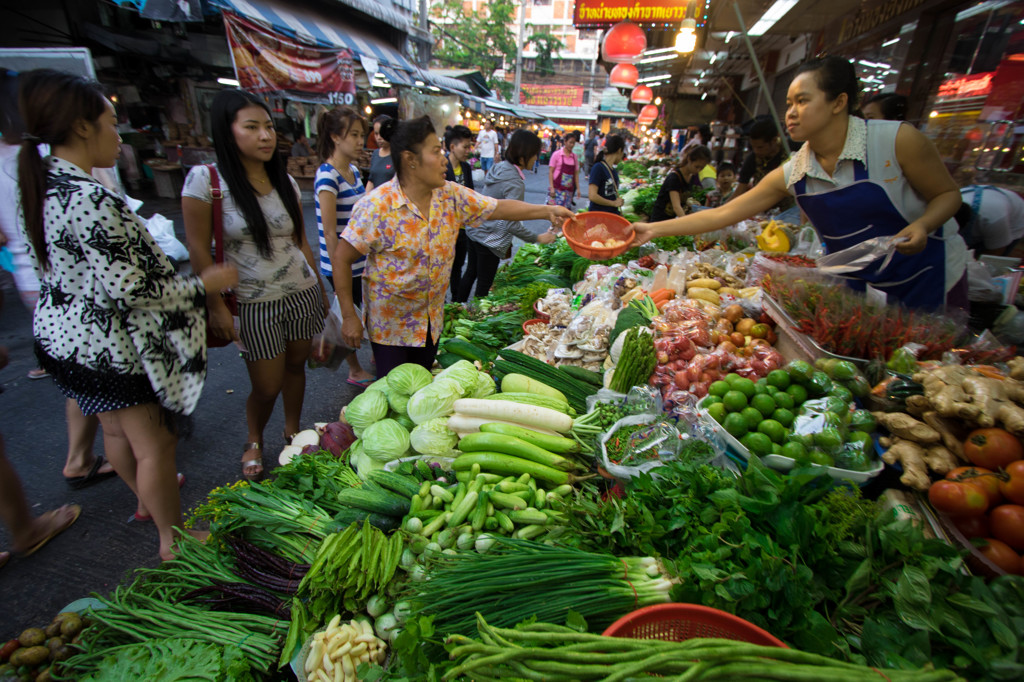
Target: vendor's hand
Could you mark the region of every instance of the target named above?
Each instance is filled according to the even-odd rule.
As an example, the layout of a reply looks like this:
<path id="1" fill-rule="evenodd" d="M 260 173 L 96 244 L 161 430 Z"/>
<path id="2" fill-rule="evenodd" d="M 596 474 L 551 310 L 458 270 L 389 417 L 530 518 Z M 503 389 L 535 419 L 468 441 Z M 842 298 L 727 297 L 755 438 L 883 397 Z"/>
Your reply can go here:
<path id="1" fill-rule="evenodd" d="M 563 206 L 557 205 L 544 207 L 548 210 L 548 218 L 552 225 L 561 226 L 564 221 L 575 218 L 575 213 Z"/>
<path id="2" fill-rule="evenodd" d="M 235 328 L 233 316 L 225 304 L 217 304 L 216 308 L 209 311 L 208 327 L 216 337 L 224 339 L 238 340 L 238 335 Z"/>
<path id="3" fill-rule="evenodd" d="M 622 197 L 618 197 L 614 200 L 613 205 L 616 207 L 620 207 L 624 204 L 624 200 Z"/>
<path id="4" fill-rule="evenodd" d="M 222 263 L 212 265 L 204 270 L 201 276 L 201 280 L 207 293 L 217 293 L 234 286 L 238 283 L 238 273 L 236 267 L 230 264 Z"/>
<path id="5" fill-rule="evenodd" d="M 322 281 L 320 283 L 320 289 L 322 305 L 322 309 L 325 319 L 330 310 L 330 301 L 327 293 Z"/>
<path id="6" fill-rule="evenodd" d="M 357 315 L 343 318 L 341 330 L 343 339 L 347 347 L 354 349 L 360 349 L 364 331 L 362 324 Z"/>
<path id="7" fill-rule="evenodd" d="M 913 255 L 923 251 L 926 246 L 929 233 L 925 227 L 919 223 L 915 222 L 910 224 L 905 228 L 895 235 L 896 246 L 896 250 L 902 254 L 907 255 Z"/>
<path id="8" fill-rule="evenodd" d="M 655 230 L 655 224 L 636 222 L 638 223 L 632 223 L 630 227 L 636 232 L 632 244 L 635 247 L 643 244 L 658 236 Z"/>
<path id="9" fill-rule="evenodd" d="M 558 236 L 550 230 L 549 230 L 537 236 L 537 242 L 540 244 L 548 244 L 554 242 Z"/>

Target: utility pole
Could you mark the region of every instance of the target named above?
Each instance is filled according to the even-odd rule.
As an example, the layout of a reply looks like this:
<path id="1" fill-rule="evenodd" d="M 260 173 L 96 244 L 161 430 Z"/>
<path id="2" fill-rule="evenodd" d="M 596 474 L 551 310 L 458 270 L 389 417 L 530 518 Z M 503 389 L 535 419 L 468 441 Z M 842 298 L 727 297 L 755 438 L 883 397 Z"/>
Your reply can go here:
<path id="1" fill-rule="evenodd" d="M 525 31 L 525 20 L 526 0 L 521 0 L 519 9 L 520 13 L 519 22 L 519 35 L 517 47 L 515 71 L 514 91 L 513 93 L 512 104 L 518 105 L 520 101 L 520 97 L 522 73 L 522 59 Z"/>

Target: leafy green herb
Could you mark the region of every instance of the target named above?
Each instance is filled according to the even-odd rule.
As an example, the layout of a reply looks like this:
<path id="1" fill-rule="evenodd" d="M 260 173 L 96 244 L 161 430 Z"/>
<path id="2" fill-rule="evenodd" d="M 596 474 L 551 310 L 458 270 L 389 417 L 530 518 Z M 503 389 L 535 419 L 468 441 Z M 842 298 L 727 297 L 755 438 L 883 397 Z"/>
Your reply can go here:
<path id="1" fill-rule="evenodd" d="M 234 680 L 238 682 L 248 682 L 254 680 L 250 665 L 237 648 L 217 645 L 192 639 L 168 639 L 164 640 L 154 640 L 111 648 L 96 668 L 94 673 L 84 678 L 82 682 L 99 682 L 103 680 L 146 680 L 150 682 L 171 682 L 189 680 Z"/>

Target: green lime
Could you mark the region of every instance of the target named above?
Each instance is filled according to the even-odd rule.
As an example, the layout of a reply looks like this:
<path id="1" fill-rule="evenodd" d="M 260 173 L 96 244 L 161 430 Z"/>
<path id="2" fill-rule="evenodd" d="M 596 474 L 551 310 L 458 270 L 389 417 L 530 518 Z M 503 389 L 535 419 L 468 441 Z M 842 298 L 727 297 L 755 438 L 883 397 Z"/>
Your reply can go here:
<path id="1" fill-rule="evenodd" d="M 707 408 L 707 412 L 714 420 L 720 424 L 722 423 L 728 413 L 723 403 L 719 402 L 713 404 Z"/>
<path id="2" fill-rule="evenodd" d="M 723 402 L 720 396 L 712 395 L 707 395 L 699 404 L 699 406 L 706 408 L 714 404 Z"/>
<path id="3" fill-rule="evenodd" d="M 874 442 L 870 434 L 860 431 L 852 431 L 847 436 L 847 443 L 859 446 L 864 452 L 870 455 L 874 453 Z"/>
<path id="4" fill-rule="evenodd" d="M 836 396 L 829 395 L 824 398 L 824 409 L 827 411 L 841 416 L 849 412 L 849 404 Z"/>
<path id="5" fill-rule="evenodd" d="M 827 428 L 832 428 L 838 430 L 843 426 L 843 417 L 833 412 L 824 412 L 821 416 L 823 426 Z"/>
<path id="6" fill-rule="evenodd" d="M 735 373 L 731 373 L 726 376 L 724 380 L 732 387 L 736 381 L 743 378 L 741 375 Z"/>
<path id="7" fill-rule="evenodd" d="M 782 408 L 790 410 L 794 409 L 795 402 L 793 396 L 785 390 L 777 390 L 777 392 L 772 394 L 778 408 Z"/>
<path id="8" fill-rule="evenodd" d="M 722 401 L 726 408 L 730 412 L 739 412 L 748 405 L 747 396 L 742 392 L 735 390 L 730 390 L 723 395 Z"/>
<path id="9" fill-rule="evenodd" d="M 846 381 L 853 379 L 858 375 L 858 371 L 855 365 L 851 361 L 838 360 L 826 370 L 830 377 L 837 380 Z"/>
<path id="10" fill-rule="evenodd" d="M 742 439 L 741 443 L 752 453 L 762 457 L 772 453 L 772 442 L 765 434 L 756 432 L 750 432 Z"/>
<path id="11" fill-rule="evenodd" d="M 791 410 L 780 407 L 772 413 L 771 418 L 780 423 L 784 427 L 788 428 L 792 426 L 795 416 Z"/>
<path id="12" fill-rule="evenodd" d="M 798 443 L 807 450 L 813 446 L 813 437 L 811 434 L 790 432 L 785 439 L 785 443 Z"/>
<path id="13" fill-rule="evenodd" d="M 785 391 L 792 397 L 795 406 L 798 406 L 807 400 L 808 396 L 807 390 L 803 386 L 797 385 L 791 385 Z"/>
<path id="14" fill-rule="evenodd" d="M 828 392 L 828 396 L 839 398 L 848 404 L 853 402 L 854 398 L 853 394 L 849 389 L 842 385 L 834 382 L 833 388 Z"/>
<path id="15" fill-rule="evenodd" d="M 766 390 L 767 394 L 773 396 L 773 397 L 779 393 L 783 392 L 783 390 L 777 387 L 773 386 L 768 386 Z"/>
<path id="16" fill-rule="evenodd" d="M 750 405 L 757 410 L 766 418 L 770 416 L 776 409 L 776 402 L 770 395 L 755 395 L 750 401 Z"/>
<path id="17" fill-rule="evenodd" d="M 831 372 L 831 368 L 838 360 L 835 358 L 822 357 L 815 360 L 814 365 L 815 369 L 823 371 L 830 374 Z"/>
<path id="18" fill-rule="evenodd" d="M 746 421 L 741 415 L 734 413 L 727 414 L 722 424 L 726 431 L 735 438 L 740 439 L 747 434 L 748 430 Z"/>
<path id="19" fill-rule="evenodd" d="M 771 388 L 763 377 L 755 382 L 755 394 L 767 394 Z"/>
<path id="20" fill-rule="evenodd" d="M 820 396 L 826 395 L 832 388 L 834 384 L 826 373 L 819 371 L 814 371 L 810 379 L 806 384 L 808 391 L 811 395 Z"/>
<path id="21" fill-rule="evenodd" d="M 833 451 L 839 448 L 843 445 L 843 436 L 837 428 L 831 427 L 826 427 L 821 432 L 814 434 L 813 438 L 815 446 L 827 452 Z"/>
<path id="22" fill-rule="evenodd" d="M 794 360 L 787 365 L 785 369 L 791 380 L 802 383 L 808 381 L 811 377 L 814 371 L 813 367 L 805 361 L 799 360 Z"/>
<path id="23" fill-rule="evenodd" d="M 854 411 L 850 414 L 849 427 L 852 431 L 859 432 L 863 432 L 869 434 L 876 430 L 877 424 L 875 419 L 869 411 L 860 409 Z"/>
<path id="24" fill-rule="evenodd" d="M 788 442 L 782 445 L 782 455 L 798 461 L 803 461 L 807 459 L 808 452 L 804 445 L 798 442 Z"/>
<path id="25" fill-rule="evenodd" d="M 711 383 L 708 389 L 709 396 L 722 397 L 730 390 L 730 385 L 727 381 L 719 380 Z"/>
<path id="26" fill-rule="evenodd" d="M 783 443 L 786 436 L 786 430 L 781 423 L 773 419 L 765 419 L 757 426 L 757 430 L 770 438 L 772 442 Z"/>
<path id="27" fill-rule="evenodd" d="M 834 460 L 832 456 L 818 449 L 812 449 L 809 453 L 809 458 L 811 463 L 826 466 L 831 466 L 834 464 Z"/>
<path id="28" fill-rule="evenodd" d="M 748 399 L 752 397 L 756 394 L 754 382 L 748 378 L 741 377 L 732 382 L 732 389 L 743 393 Z"/>
<path id="29" fill-rule="evenodd" d="M 859 375 L 852 380 L 845 382 L 846 387 L 857 397 L 865 397 L 871 392 L 871 384 L 863 377 Z"/>
<path id="30" fill-rule="evenodd" d="M 783 446 L 778 443 L 772 443 L 772 454 L 781 455 L 782 453 L 782 448 Z"/>
<path id="31" fill-rule="evenodd" d="M 764 417 L 761 412 L 752 406 L 748 406 L 741 411 L 740 413 L 746 421 L 749 430 L 756 430 L 757 425 L 764 419 Z"/>
<path id="32" fill-rule="evenodd" d="M 787 389 L 791 383 L 791 379 L 786 370 L 778 369 L 770 371 L 766 378 L 768 384 L 782 390 Z"/>

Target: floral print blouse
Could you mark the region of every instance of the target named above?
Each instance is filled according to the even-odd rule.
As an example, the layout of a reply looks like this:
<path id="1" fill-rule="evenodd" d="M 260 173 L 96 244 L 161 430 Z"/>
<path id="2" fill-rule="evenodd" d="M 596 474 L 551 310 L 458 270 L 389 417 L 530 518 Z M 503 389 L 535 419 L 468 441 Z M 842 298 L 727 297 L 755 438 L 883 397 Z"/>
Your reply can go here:
<path id="1" fill-rule="evenodd" d="M 454 247 L 460 227 L 479 225 L 492 215 L 498 201 L 450 181 L 432 192 L 429 220 L 424 217 L 418 207 L 408 198 L 395 177 L 364 197 L 356 204 L 349 222 L 341 236 L 357 250 L 368 257 L 363 276 L 364 323 L 371 341 L 379 344 L 406 347 L 422 347 L 427 345 L 428 323 L 432 339 L 437 341 L 443 328 L 443 308 L 454 257 Z"/>

